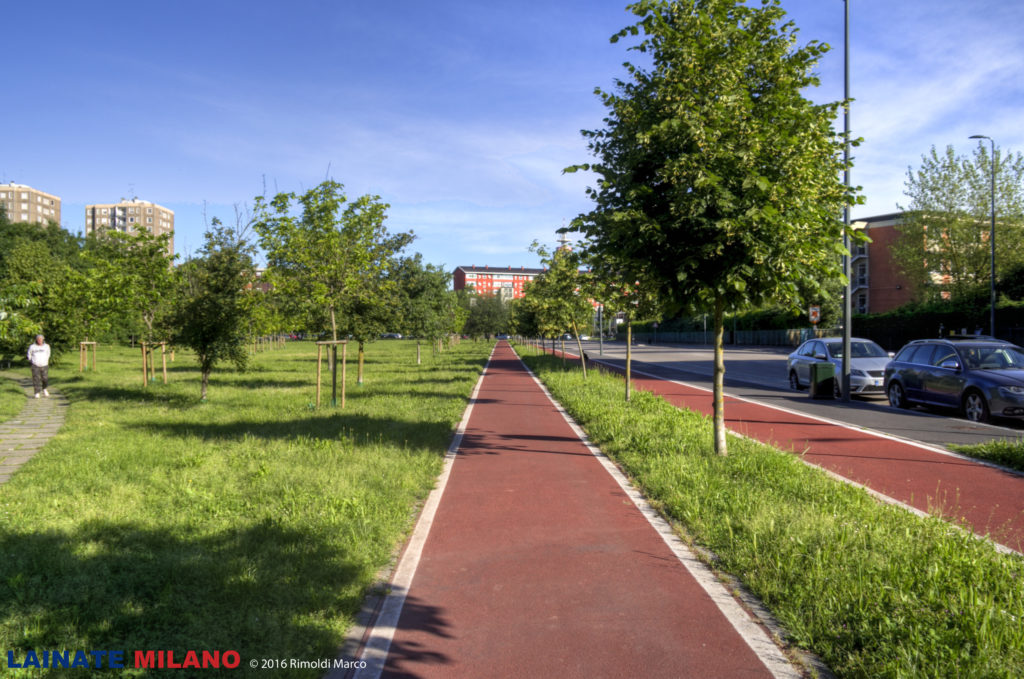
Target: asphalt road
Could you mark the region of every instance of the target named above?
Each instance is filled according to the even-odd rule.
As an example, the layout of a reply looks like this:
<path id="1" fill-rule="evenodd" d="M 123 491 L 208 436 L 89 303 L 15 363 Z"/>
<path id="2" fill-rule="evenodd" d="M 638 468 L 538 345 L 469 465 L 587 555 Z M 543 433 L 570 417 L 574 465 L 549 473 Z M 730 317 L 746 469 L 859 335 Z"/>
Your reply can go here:
<path id="1" fill-rule="evenodd" d="M 864 398 L 856 397 L 850 402 L 811 399 L 807 391 L 796 392 L 790 389 L 787 380 L 786 357 L 793 349 L 770 347 L 726 347 L 725 385 L 727 394 L 768 405 L 885 433 L 894 436 L 945 448 L 949 444 L 973 444 L 997 439 L 1018 440 L 1024 436 L 1024 422 L 999 421 L 995 424 L 978 424 L 967 421 L 955 414 L 916 408 L 901 411 L 891 407 L 883 396 Z M 713 351 L 711 347 L 698 345 L 652 345 L 638 344 L 633 347 L 633 370 L 712 389 Z M 625 343 L 605 341 L 602 355 L 598 341 L 587 341 L 582 344 L 591 360 L 604 360 L 613 365 L 623 366 L 625 362 Z M 576 344 L 566 342 L 566 351 L 576 353 Z"/>

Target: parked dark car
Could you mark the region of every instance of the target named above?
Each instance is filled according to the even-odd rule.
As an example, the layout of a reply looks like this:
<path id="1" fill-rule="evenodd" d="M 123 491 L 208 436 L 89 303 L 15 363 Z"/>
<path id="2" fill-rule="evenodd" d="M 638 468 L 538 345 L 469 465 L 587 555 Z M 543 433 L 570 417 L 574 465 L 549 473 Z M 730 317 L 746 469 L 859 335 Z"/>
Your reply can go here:
<path id="1" fill-rule="evenodd" d="M 1024 349 L 999 339 L 958 339 L 915 340 L 903 347 L 885 370 L 885 388 L 890 404 L 903 409 L 913 404 L 957 409 L 968 420 L 986 423 L 992 416 L 1024 418 Z"/>

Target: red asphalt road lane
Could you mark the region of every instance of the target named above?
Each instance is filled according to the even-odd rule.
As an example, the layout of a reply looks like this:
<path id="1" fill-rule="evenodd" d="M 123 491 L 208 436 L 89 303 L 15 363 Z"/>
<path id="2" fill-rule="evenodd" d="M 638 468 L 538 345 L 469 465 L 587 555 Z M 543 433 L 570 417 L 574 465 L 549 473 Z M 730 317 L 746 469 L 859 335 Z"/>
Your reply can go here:
<path id="1" fill-rule="evenodd" d="M 783 449 L 803 454 L 804 460 L 925 512 L 937 513 L 949 520 L 961 523 L 977 534 L 988 536 L 994 541 L 1019 552 L 1024 550 L 1024 477 L 985 465 L 930 450 L 908 443 L 743 400 L 726 397 L 725 402 L 726 425 L 729 430 Z M 634 386 L 660 395 L 674 405 L 710 416 L 713 411 L 712 395 L 709 391 L 654 377 L 638 376 L 634 374 Z"/>
<path id="2" fill-rule="evenodd" d="M 573 432 L 505 342 L 500 343 L 489 364 L 392 641 L 383 677 L 767 677 L 771 674 L 610 475 Z"/>

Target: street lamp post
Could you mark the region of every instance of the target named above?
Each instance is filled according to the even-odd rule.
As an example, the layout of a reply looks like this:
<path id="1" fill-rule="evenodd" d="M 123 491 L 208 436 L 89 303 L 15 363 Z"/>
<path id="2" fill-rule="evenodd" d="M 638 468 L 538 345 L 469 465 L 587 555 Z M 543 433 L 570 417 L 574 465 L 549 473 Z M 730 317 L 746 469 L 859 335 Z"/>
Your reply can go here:
<path id="1" fill-rule="evenodd" d="M 850 375 L 851 367 L 850 358 L 851 344 L 852 288 L 850 278 L 850 207 L 848 203 L 844 210 L 844 226 L 843 237 L 844 253 L 842 259 L 843 273 L 846 279 L 843 297 L 843 323 L 842 354 L 840 380 L 842 401 L 846 402 L 850 401 Z M 850 188 L 850 101 L 849 0 L 845 0 L 844 5 L 844 137 L 845 141 L 844 160 L 844 182 L 848 192 Z"/>
<path id="2" fill-rule="evenodd" d="M 996 337 L 995 318 L 996 297 L 995 284 L 996 275 L 995 260 L 995 221 L 996 217 L 995 198 L 996 163 L 994 144 L 994 140 L 990 137 L 983 135 L 971 135 L 969 139 L 989 139 L 991 146 L 991 213 L 990 236 L 990 333 L 992 337 Z"/>

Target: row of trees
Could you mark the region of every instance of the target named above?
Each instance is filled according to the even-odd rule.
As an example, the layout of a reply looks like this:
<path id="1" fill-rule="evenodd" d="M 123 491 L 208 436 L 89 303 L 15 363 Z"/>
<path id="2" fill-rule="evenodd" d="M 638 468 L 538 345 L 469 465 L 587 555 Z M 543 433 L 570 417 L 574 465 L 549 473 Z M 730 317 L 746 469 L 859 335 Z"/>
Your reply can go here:
<path id="1" fill-rule="evenodd" d="M 358 382 L 363 383 L 363 364 L 366 344 L 386 332 L 398 332 L 417 338 L 417 362 L 421 361 L 419 340 L 434 343 L 461 332 L 469 314 L 449 287 L 451 275 L 436 266 L 423 263 L 421 255 L 403 256 L 402 251 L 415 239 L 412 232 L 391 233 L 385 226 L 387 206 L 378 196 L 364 195 L 350 202 L 341 183 L 329 180 L 302 194 L 280 193 L 269 200 L 256 198 L 253 225 L 267 258 L 266 282 L 288 303 L 289 317 L 302 328 L 328 332 L 332 340 L 351 338 L 358 346 Z"/>
<path id="2" fill-rule="evenodd" d="M 52 222 L 46 226 L 10 222 L 0 210 L 0 352 L 9 357 L 21 355 L 35 334 L 45 334 L 56 357 L 72 348 L 81 340 L 137 339 L 141 341 L 166 341 L 195 350 L 202 374 L 202 398 L 206 398 L 209 375 L 216 363 L 227 360 L 243 368 L 248 356 L 245 348 L 258 312 L 252 284 L 254 280 L 253 250 L 245 239 L 244 230 L 226 227 L 214 218 L 198 255 L 175 268 L 169 250 L 169 235 L 155 236 L 147 232 L 132 234 L 113 232 L 85 239 L 71 235 Z"/>
<path id="3" fill-rule="evenodd" d="M 610 91 L 597 90 L 607 110 L 603 129 L 583 131 L 596 162 L 569 167 L 566 171 L 592 170 L 599 182 L 587 191 L 595 206 L 565 229 L 584 234 L 576 254 L 553 254 L 550 274 L 537 278 L 514 317 L 519 332 L 544 335 L 571 330 L 566 320 L 573 292 L 644 317 L 708 316 L 715 344 L 714 401 L 715 450 L 726 454 L 722 381 L 724 370 L 722 341 L 725 315 L 770 308 L 795 310 L 809 302 L 822 303 L 835 323 L 844 279 L 838 268 L 844 253 L 842 211 L 863 200 L 838 179 L 846 168 L 842 150 L 846 141 L 831 125 L 844 102 L 817 105 L 802 95 L 818 83 L 812 69 L 829 46 L 813 42 L 801 46 L 778 1 L 766 0 L 754 8 L 736 0 L 643 0 L 628 7 L 639 19 L 611 39 L 640 38 L 630 49 L 642 54 L 644 65 L 626 64 L 627 75 Z M 894 258 L 923 301 L 946 292 L 965 298 L 989 279 L 990 176 L 996 172 L 997 245 L 1004 293 L 1024 280 L 1024 156 L 1007 154 L 992 158 L 983 144 L 967 159 L 950 149 L 925 156 L 919 171 L 908 170 L 906 207 Z M 560 261 L 575 261 L 559 275 Z M 592 277 L 579 271 L 579 265 L 589 267 Z M 849 233 L 854 245 L 864 235 Z M 597 289 L 596 281 L 606 281 L 607 289 Z"/>
<path id="4" fill-rule="evenodd" d="M 13 224 L 0 214 L 0 351 L 9 356 L 21 355 L 35 333 L 45 333 L 57 356 L 84 340 L 116 340 L 167 341 L 196 351 L 202 376 L 201 397 L 206 398 L 210 372 L 223 361 L 244 369 L 248 359 L 248 345 L 254 337 L 291 331 L 353 339 L 358 343 L 360 383 L 365 345 L 385 332 L 400 332 L 433 342 L 461 331 L 469 314 L 467 303 L 449 289 L 450 275 L 416 255 L 404 256 L 401 251 L 413 240 L 413 233 L 390 233 L 385 226 L 387 205 L 374 195 L 347 201 L 342 184 L 329 180 L 301 195 L 282 193 L 272 199 L 256 198 L 253 216 L 237 213 L 234 227 L 214 218 L 198 255 L 175 267 L 168 251 L 169 236 L 112 232 L 86 239 L 73 236 L 56 225 Z M 257 278 L 254 264 L 257 244 L 266 252 L 268 266 L 264 277 Z"/>

